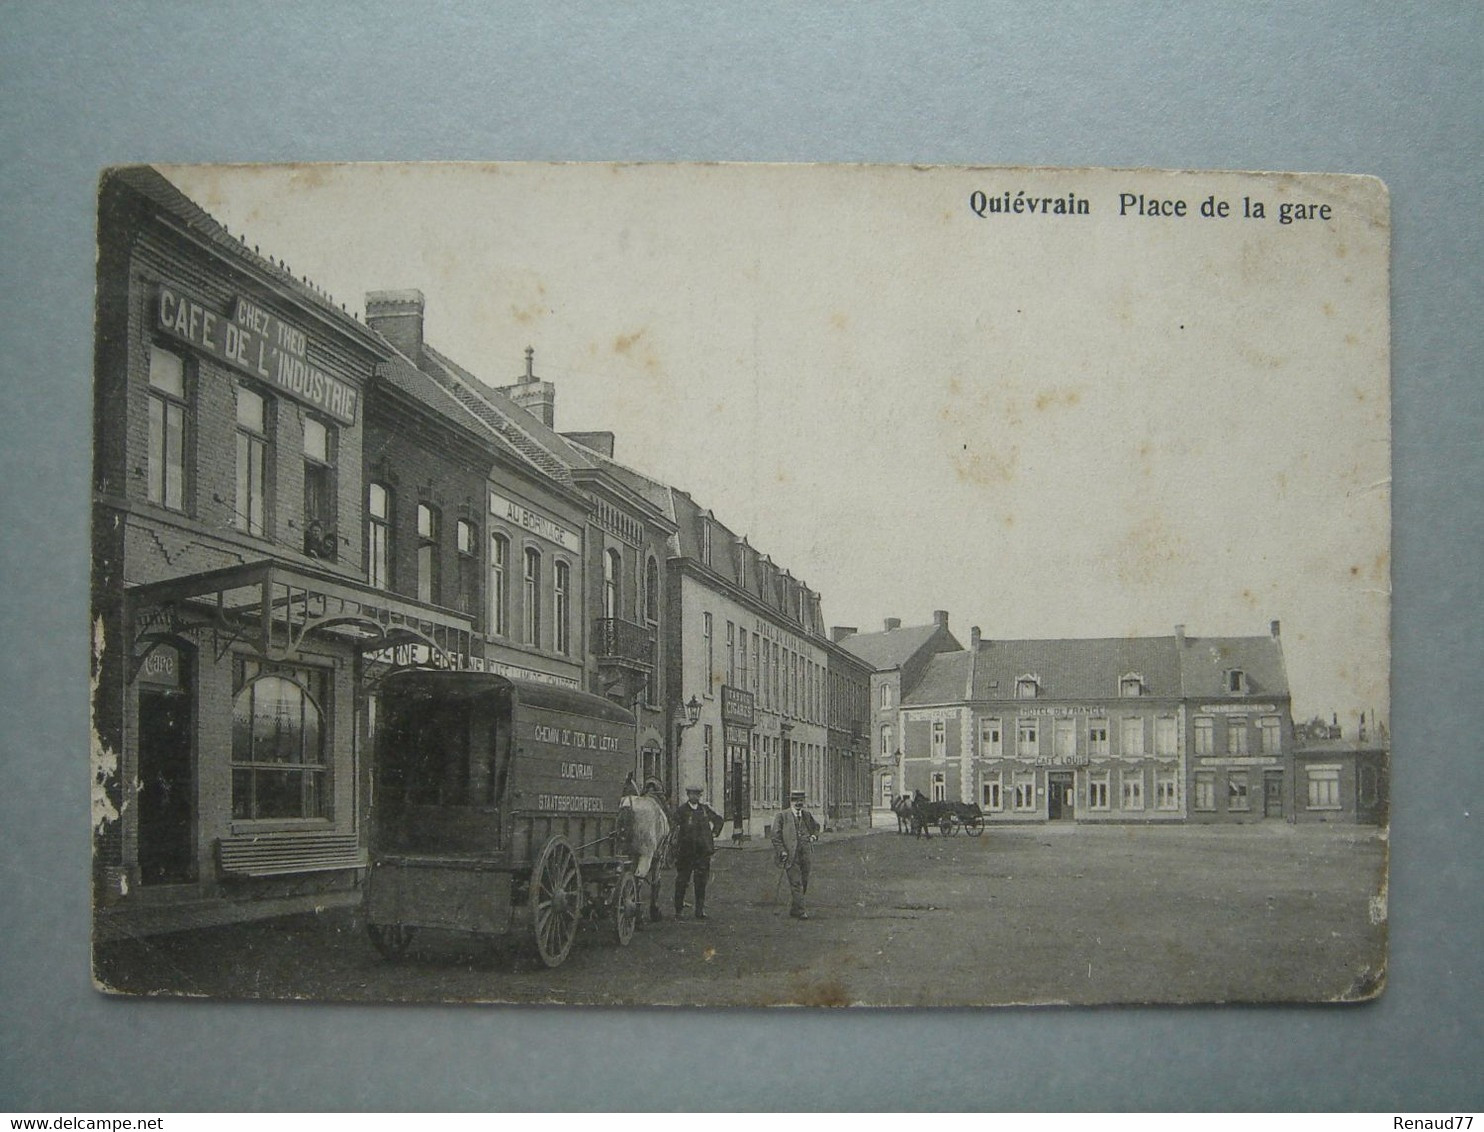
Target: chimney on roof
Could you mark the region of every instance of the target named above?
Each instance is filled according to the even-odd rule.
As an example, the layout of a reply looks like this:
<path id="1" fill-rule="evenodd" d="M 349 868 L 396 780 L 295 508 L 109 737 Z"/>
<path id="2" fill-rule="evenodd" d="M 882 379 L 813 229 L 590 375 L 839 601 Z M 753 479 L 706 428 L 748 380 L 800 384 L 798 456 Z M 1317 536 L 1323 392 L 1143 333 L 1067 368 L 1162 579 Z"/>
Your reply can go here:
<path id="1" fill-rule="evenodd" d="M 615 446 L 615 434 L 610 431 L 596 431 L 592 432 L 567 432 L 561 433 L 564 437 L 596 452 L 610 459 L 614 458 Z"/>
<path id="2" fill-rule="evenodd" d="M 899 629 L 901 625 L 901 618 L 885 618 L 884 623 L 885 631 L 889 632 Z"/>
<path id="3" fill-rule="evenodd" d="M 947 628 L 949 621 L 949 613 L 945 610 L 936 610 L 933 614 L 934 624 L 940 627 Z"/>
<path id="4" fill-rule="evenodd" d="M 1176 642 L 1178 647 L 1183 647 L 1185 643 L 1186 629 L 1185 624 L 1177 624 L 1174 629 Z"/>
<path id="5" fill-rule="evenodd" d="M 405 356 L 420 366 L 422 361 L 425 297 L 419 289 L 370 291 L 365 295 L 366 311 L 366 324 L 385 338 Z"/>
<path id="6" fill-rule="evenodd" d="M 858 631 L 857 627 L 839 626 L 833 626 L 830 631 L 830 638 L 833 643 L 838 643 L 848 637 L 855 635 Z"/>
<path id="7" fill-rule="evenodd" d="M 963 695 L 965 700 L 974 700 L 977 681 L 977 669 L 979 653 L 980 631 L 979 626 L 972 626 L 970 633 L 970 648 L 968 652 L 968 662 Z"/>
<path id="8" fill-rule="evenodd" d="M 1276 639 L 1280 637 L 1280 620 L 1272 620 L 1270 623 L 1270 633 L 1272 638 Z"/>
<path id="9" fill-rule="evenodd" d="M 498 392 L 502 393 L 516 405 L 539 419 L 549 428 L 554 428 L 554 408 L 555 390 L 552 384 L 538 378 L 533 371 L 534 348 L 528 346 L 525 351 L 526 366 L 524 374 L 520 376 L 515 384 L 499 388 Z"/>

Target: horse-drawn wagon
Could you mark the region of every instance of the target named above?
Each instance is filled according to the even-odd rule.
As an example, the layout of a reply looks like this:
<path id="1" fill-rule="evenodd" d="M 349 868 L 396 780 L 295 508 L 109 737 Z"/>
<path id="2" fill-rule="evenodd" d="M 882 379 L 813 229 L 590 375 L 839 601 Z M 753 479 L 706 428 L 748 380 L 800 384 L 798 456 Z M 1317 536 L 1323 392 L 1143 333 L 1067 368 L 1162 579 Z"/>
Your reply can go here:
<path id="1" fill-rule="evenodd" d="M 947 836 L 963 830 L 974 836 L 982 835 L 985 825 L 985 820 L 981 807 L 972 803 L 950 803 L 944 803 L 938 821 L 940 832 Z"/>
<path id="2" fill-rule="evenodd" d="M 387 958 L 401 958 L 418 928 L 459 931 L 491 936 L 523 931 L 546 966 L 554 967 L 566 960 L 583 922 L 604 921 L 618 945 L 627 945 L 637 925 L 639 904 L 632 846 L 621 793 L 636 758 L 634 716 L 611 701 L 573 689 L 506 678 L 492 673 L 410 670 L 387 675 L 380 690 L 368 830 L 371 864 L 364 903 L 368 931 L 376 948 Z"/>
<path id="3" fill-rule="evenodd" d="M 911 797 L 903 796 L 903 805 L 899 813 L 899 820 L 905 815 L 914 835 L 931 837 L 931 828 L 936 826 L 944 836 L 950 836 L 962 830 L 974 836 L 982 834 L 985 827 L 985 819 L 982 809 L 974 803 L 942 801 L 929 801 L 920 791 Z"/>

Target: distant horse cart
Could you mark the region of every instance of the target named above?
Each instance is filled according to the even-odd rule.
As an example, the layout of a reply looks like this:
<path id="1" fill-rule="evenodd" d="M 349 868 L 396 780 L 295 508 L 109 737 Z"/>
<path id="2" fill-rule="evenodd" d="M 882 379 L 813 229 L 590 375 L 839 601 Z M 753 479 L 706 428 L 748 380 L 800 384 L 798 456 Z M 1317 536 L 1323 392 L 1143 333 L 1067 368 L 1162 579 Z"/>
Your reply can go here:
<path id="1" fill-rule="evenodd" d="M 945 803 L 945 809 L 939 819 L 939 829 L 945 836 L 955 834 L 961 829 L 973 837 L 983 833 L 985 826 L 984 814 L 978 804 L 958 802 L 960 803 Z"/>
<path id="2" fill-rule="evenodd" d="M 919 791 L 911 798 L 910 809 L 913 832 L 915 836 L 931 838 L 931 830 L 935 825 L 944 836 L 951 836 L 961 829 L 974 836 L 982 835 L 985 825 L 984 813 L 977 804 L 945 801 L 930 801 Z"/>
<path id="3" fill-rule="evenodd" d="M 419 928 L 496 936 L 522 932 L 545 966 L 556 967 L 567 958 L 583 923 L 605 925 L 618 946 L 628 945 L 637 926 L 639 907 L 636 842 L 653 836 L 653 815 L 620 795 L 636 759 L 634 716 L 609 700 L 565 687 L 508 679 L 492 673 L 417 670 L 392 673 L 382 682 L 368 827 L 371 866 L 363 903 L 370 940 L 386 958 L 401 958 Z M 646 870 L 652 867 L 657 845 L 643 845 Z"/>

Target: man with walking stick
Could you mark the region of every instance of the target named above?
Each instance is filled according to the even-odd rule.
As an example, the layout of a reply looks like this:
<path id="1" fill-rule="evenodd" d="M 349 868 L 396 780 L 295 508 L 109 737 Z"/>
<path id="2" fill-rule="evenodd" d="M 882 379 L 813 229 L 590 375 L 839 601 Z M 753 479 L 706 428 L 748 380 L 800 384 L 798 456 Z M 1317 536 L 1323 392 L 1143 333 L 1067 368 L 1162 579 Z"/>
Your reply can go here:
<path id="1" fill-rule="evenodd" d="M 811 845 L 818 840 L 819 826 L 814 816 L 804 809 L 804 790 L 793 790 L 790 794 L 790 808 L 778 814 L 772 824 L 771 839 L 779 863 L 788 879 L 791 892 L 790 917 L 806 920 L 810 917 L 804 906 L 811 868 Z"/>

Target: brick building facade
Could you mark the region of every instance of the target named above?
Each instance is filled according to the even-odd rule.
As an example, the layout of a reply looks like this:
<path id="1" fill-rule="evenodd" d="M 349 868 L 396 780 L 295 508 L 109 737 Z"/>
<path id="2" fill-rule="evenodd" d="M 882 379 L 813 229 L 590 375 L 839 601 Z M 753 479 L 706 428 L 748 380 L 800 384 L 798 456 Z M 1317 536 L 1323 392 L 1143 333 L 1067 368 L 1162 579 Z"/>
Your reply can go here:
<path id="1" fill-rule="evenodd" d="M 727 527 L 682 491 L 670 490 L 676 530 L 670 561 L 670 680 L 677 696 L 694 696 L 701 707 L 695 725 L 681 728 L 680 778 L 703 786 L 709 798 L 719 798 L 737 836 L 760 835 L 793 789 L 804 789 L 810 806 L 827 819 L 845 820 L 840 771 L 848 756 L 851 762 L 849 804 L 858 796 L 857 747 L 853 731 L 847 739 L 838 714 L 832 729 L 829 673 L 833 664 L 841 690 L 836 709 L 848 713 L 866 686 L 869 668 L 830 646 L 825 637 L 819 595 Z"/>
<path id="2" fill-rule="evenodd" d="M 939 610 L 929 625 L 903 627 L 899 618 L 886 618 L 882 632 L 863 634 L 853 627 L 834 627 L 830 637 L 843 650 L 858 660 L 869 672 L 865 718 L 872 777 L 872 809 L 883 820 L 889 815 L 892 799 L 908 791 L 899 713 L 904 689 L 915 685 L 934 656 L 940 653 L 963 650 L 949 628 L 949 613 Z"/>
<path id="3" fill-rule="evenodd" d="M 366 583 L 361 479 L 366 393 L 390 349 L 378 336 L 308 284 L 233 237 L 151 169 L 110 170 L 100 186 L 93 527 L 95 891 L 101 934 L 234 918 L 245 908 L 285 911 L 350 893 L 362 862 L 359 833 L 360 716 L 365 694 L 363 661 L 369 649 L 419 645 L 447 658 L 469 655 L 470 619 L 381 592 Z"/>
<path id="4" fill-rule="evenodd" d="M 894 626 L 885 633 L 841 642 L 893 665 L 873 677 L 879 734 L 900 737 L 892 773 L 895 792 L 980 805 L 990 823 L 1061 821 L 1098 822 L 1243 822 L 1294 816 L 1291 708 L 1277 622 L 1266 637 L 1189 638 L 1181 626 L 1169 637 L 1000 641 L 983 637 L 973 628 L 968 649 L 933 651 L 929 633 L 900 638 L 889 657 L 892 634 L 911 632 Z M 895 710 L 887 705 L 900 685 L 900 701 Z"/>

